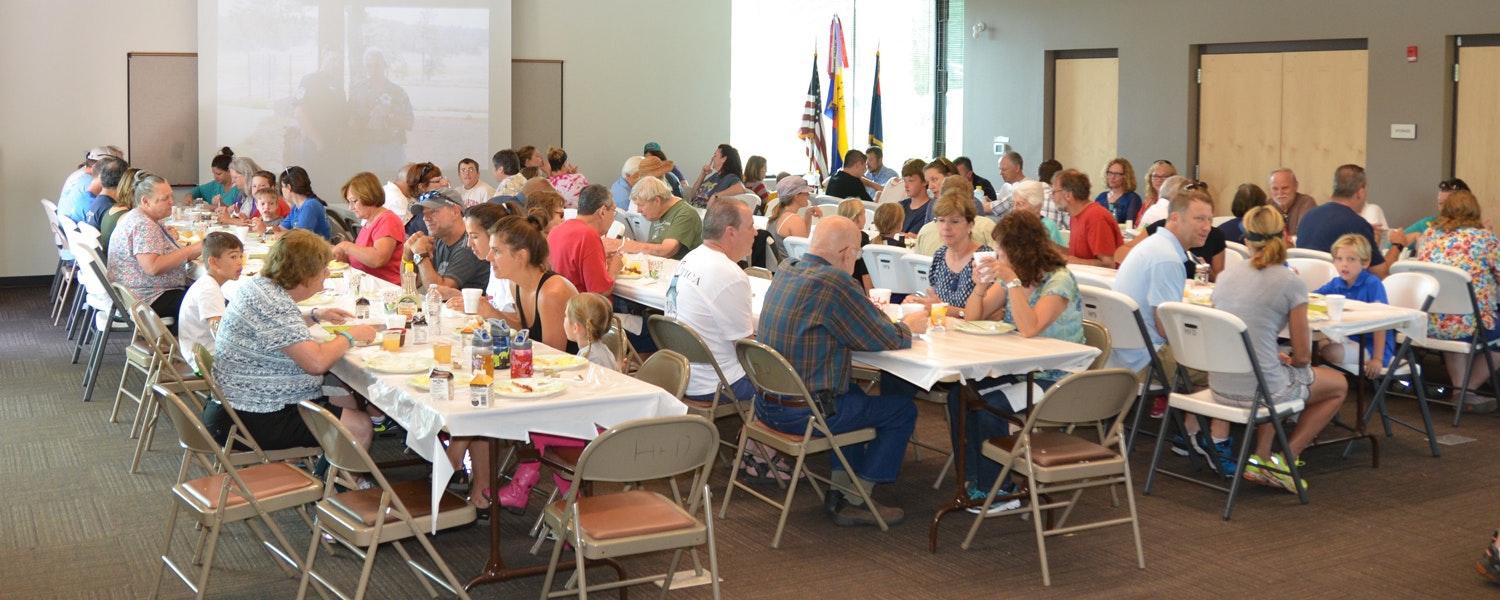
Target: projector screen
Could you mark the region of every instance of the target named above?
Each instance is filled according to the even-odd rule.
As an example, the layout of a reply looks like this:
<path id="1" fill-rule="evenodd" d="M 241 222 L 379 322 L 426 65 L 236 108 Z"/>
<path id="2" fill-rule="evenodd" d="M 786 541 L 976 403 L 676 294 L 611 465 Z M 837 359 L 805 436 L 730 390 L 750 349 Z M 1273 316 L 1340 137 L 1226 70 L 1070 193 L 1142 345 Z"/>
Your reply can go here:
<path id="1" fill-rule="evenodd" d="M 510 1 L 450 0 L 445 2 L 333 0 L 202 0 L 199 4 L 200 145 L 205 178 L 209 158 L 225 145 L 274 173 L 293 165 L 306 167 L 324 201 L 336 201 L 337 188 L 359 171 L 372 171 L 383 181 L 395 178 L 397 170 L 407 162 L 433 162 L 455 183 L 459 159 L 474 158 L 488 174 L 492 148 L 509 147 L 510 49 Z"/>

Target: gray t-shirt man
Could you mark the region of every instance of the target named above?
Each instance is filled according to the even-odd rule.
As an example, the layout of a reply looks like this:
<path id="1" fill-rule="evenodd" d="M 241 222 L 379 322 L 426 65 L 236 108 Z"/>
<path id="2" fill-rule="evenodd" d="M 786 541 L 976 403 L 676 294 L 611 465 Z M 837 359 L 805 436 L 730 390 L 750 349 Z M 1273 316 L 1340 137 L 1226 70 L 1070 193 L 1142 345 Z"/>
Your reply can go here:
<path id="1" fill-rule="evenodd" d="M 454 279 L 459 283 L 457 289 L 474 288 L 484 289 L 488 284 L 490 277 L 490 266 L 486 261 L 479 259 L 462 239 L 451 247 L 439 239 L 434 237 L 434 265 L 441 276 Z"/>

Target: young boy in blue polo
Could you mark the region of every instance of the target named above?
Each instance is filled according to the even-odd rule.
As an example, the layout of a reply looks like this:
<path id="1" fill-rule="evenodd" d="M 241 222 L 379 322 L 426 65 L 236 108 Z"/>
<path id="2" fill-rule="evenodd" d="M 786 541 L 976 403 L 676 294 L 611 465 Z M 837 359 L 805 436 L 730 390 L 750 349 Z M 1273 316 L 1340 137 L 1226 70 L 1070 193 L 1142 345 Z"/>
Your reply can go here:
<path id="1" fill-rule="evenodd" d="M 1367 271 L 1371 258 L 1372 249 L 1367 239 L 1360 234 L 1346 234 L 1337 239 L 1330 249 L 1338 276 L 1313 292 L 1321 294 L 1336 294 L 1345 296 L 1346 300 L 1356 300 L 1369 303 L 1388 303 L 1386 292 L 1381 279 Z M 1390 331 L 1382 330 L 1373 333 L 1357 335 L 1353 339 L 1340 343 L 1326 341 L 1321 343 L 1319 351 L 1324 360 L 1335 365 L 1353 365 L 1360 357 L 1361 345 L 1364 352 L 1364 361 L 1357 370 L 1368 378 L 1377 378 L 1394 355 L 1394 336 Z M 1382 348 L 1379 353 L 1374 348 Z"/>

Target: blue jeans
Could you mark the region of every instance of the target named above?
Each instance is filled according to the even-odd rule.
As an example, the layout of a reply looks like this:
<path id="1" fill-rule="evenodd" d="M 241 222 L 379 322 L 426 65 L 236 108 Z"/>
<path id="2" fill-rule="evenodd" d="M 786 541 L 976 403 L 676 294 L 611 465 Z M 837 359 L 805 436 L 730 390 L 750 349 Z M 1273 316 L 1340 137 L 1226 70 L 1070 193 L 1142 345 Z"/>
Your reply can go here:
<path id="1" fill-rule="evenodd" d="M 743 376 L 739 379 L 730 383 L 730 392 L 733 397 L 721 397 L 719 402 L 742 401 L 751 400 L 755 394 L 755 388 L 747 376 Z M 714 393 L 700 395 L 686 395 L 685 397 L 690 400 L 708 402 L 714 400 Z"/>
<path id="2" fill-rule="evenodd" d="M 1003 470 L 1002 465 L 982 455 L 982 445 L 986 440 L 1010 434 L 1009 420 L 989 410 L 978 410 L 968 414 L 965 421 L 965 436 L 967 444 L 963 449 L 965 470 L 964 480 L 987 492 Z M 959 442 L 958 425 L 963 403 L 960 398 L 961 385 L 954 385 L 949 388 L 948 405 L 951 444 L 957 450 Z M 1012 408 L 1009 399 L 1003 391 L 995 390 L 979 395 L 986 405 L 1005 414 L 1017 414 Z M 977 391 L 994 387 L 1014 380 L 1014 378 L 987 378 L 970 383 Z M 1056 382 L 1035 378 L 1035 383 L 1045 390 Z M 1033 402 L 1042 400 L 1038 396 Z M 1018 381 L 1025 383 L 1023 377 Z M 1011 487 L 1008 481 L 1006 487 Z"/>
<path id="3" fill-rule="evenodd" d="M 843 446 L 842 451 L 858 478 L 876 483 L 889 483 L 897 479 L 905 454 L 905 448 L 915 427 L 917 410 L 910 395 L 892 395 L 870 396 L 857 386 L 851 384 L 844 393 L 834 398 L 836 412 L 826 420 L 829 428 L 835 435 L 873 426 L 876 431 L 875 438 L 866 443 Z M 805 431 L 811 415 L 810 408 L 782 406 L 757 397 L 755 408 L 757 418 L 778 431 L 800 435 Z M 833 470 L 843 470 L 836 457 L 829 454 Z M 889 390 L 884 381 L 895 378 L 882 374 L 882 390 Z"/>

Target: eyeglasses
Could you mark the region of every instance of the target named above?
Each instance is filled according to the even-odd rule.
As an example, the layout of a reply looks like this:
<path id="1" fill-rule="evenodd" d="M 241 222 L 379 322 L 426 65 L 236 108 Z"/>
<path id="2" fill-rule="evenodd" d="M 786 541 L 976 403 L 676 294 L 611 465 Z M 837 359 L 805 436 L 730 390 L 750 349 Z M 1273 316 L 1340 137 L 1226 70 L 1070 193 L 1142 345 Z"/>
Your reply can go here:
<path id="1" fill-rule="evenodd" d="M 1449 192 L 1462 190 L 1468 192 L 1469 188 L 1465 182 L 1460 179 L 1455 178 L 1449 180 L 1441 181 L 1438 186 L 1439 190 Z"/>
<path id="2" fill-rule="evenodd" d="M 469 167 L 463 167 L 458 170 L 462 174 L 473 174 L 478 172 L 477 168 Z"/>
<path id="3" fill-rule="evenodd" d="M 1197 190 L 1208 191 L 1209 187 L 1206 183 L 1199 181 L 1190 181 L 1181 188 L 1181 189 L 1185 191 Z"/>
<path id="4" fill-rule="evenodd" d="M 1106 174 L 1107 176 L 1122 177 L 1124 176 L 1124 172 L 1107 171 Z"/>

